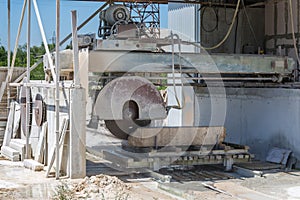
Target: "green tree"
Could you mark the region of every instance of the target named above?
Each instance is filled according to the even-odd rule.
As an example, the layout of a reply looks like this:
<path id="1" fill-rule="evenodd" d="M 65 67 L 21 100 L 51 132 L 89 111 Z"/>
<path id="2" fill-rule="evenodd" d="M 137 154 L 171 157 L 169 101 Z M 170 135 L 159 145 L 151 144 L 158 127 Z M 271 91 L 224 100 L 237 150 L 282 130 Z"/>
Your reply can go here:
<path id="1" fill-rule="evenodd" d="M 18 46 L 16 58 L 14 66 L 19 67 L 26 67 L 27 65 L 27 44 L 23 44 L 25 45 L 20 45 Z M 31 66 L 35 63 L 40 59 L 42 59 L 44 54 L 46 53 L 44 44 L 42 42 L 40 46 L 34 46 L 30 48 L 30 64 Z M 43 67 L 43 63 L 41 63 L 32 71 L 31 72 L 31 77 L 29 77 L 33 80 L 43 80 L 45 76 Z M 2 47 L 0 43 L 0 66 L 7 66 L 7 51 L 3 45 Z M 51 52 L 55 47 L 55 44 L 49 44 L 48 46 Z M 12 55 L 11 58 L 12 60 Z"/>
<path id="2" fill-rule="evenodd" d="M 31 65 L 32 65 L 40 59 L 42 59 L 44 54 L 46 53 L 44 44 L 42 42 L 40 46 L 35 46 L 31 47 Z M 43 65 L 43 63 L 41 63 L 40 65 L 31 72 L 31 79 L 34 80 L 43 80 L 45 77 Z M 48 47 L 51 50 L 55 48 L 55 45 L 53 44 L 49 44 Z"/>
<path id="3" fill-rule="evenodd" d="M 0 66 L 7 66 L 7 52 L 4 46 L 0 46 Z"/>
<path id="4" fill-rule="evenodd" d="M 14 66 L 19 67 L 26 67 L 27 63 L 27 46 L 25 43 L 24 45 L 20 45 L 18 46 L 16 58 Z"/>

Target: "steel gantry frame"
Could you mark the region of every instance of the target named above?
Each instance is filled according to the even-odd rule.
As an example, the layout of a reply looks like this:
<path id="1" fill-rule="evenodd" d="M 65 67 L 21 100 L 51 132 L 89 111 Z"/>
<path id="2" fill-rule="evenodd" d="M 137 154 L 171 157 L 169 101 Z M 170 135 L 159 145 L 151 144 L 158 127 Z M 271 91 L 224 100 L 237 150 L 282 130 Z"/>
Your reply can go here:
<path id="1" fill-rule="evenodd" d="M 7 89 L 8 99 L 8 105 L 10 100 L 10 93 L 9 86 L 14 68 L 18 44 L 23 23 L 26 7 L 27 5 L 27 70 L 21 77 L 27 76 L 27 83 L 23 83 L 26 88 L 26 102 L 27 106 L 26 119 L 26 157 L 29 158 L 29 116 L 30 112 L 29 108 L 30 100 L 30 71 L 37 67 L 41 60 L 32 66 L 30 64 L 30 56 L 31 20 L 31 5 L 33 2 L 34 9 L 38 22 L 39 27 L 43 40 L 47 56 L 48 56 L 51 68 L 51 72 L 56 90 L 55 108 L 56 124 L 55 130 L 56 140 L 56 149 L 59 149 L 59 99 L 60 79 L 59 81 L 60 63 L 58 53 L 56 55 L 55 67 L 52 62 L 51 55 L 49 50 L 38 7 L 37 0 L 24 0 L 20 21 L 13 54 L 12 61 L 10 61 L 11 35 L 11 0 L 7 0 L 7 10 L 8 24 L 7 28 L 8 32 L 7 38 L 8 52 L 7 56 L 8 66 L 8 74 L 5 81 L 1 84 L 0 97 L 1 102 L 5 89 Z M 115 2 L 121 2 L 126 4 L 131 3 L 140 3 L 143 5 L 149 5 L 150 1 L 142 0 L 129 0 L 99 1 L 97 2 L 105 2 L 98 10 L 93 13 L 81 24 L 77 28 L 73 29 L 73 33 L 79 30 L 83 27 L 109 4 Z M 67 40 L 71 38 L 72 34 L 67 35 L 64 39 L 60 41 L 60 0 L 56 0 L 56 52 L 60 51 L 60 46 L 64 44 Z M 203 4 L 208 3 L 211 1 L 201 0 L 192 1 L 184 0 L 155 0 L 150 3 L 158 4 L 177 3 L 196 3 Z M 148 17 L 152 19 L 148 23 L 155 28 L 159 28 L 159 21 L 157 18 L 159 12 L 157 7 L 153 7 L 154 11 Z M 56 150 L 56 178 L 59 179 L 59 152 Z M 236 5 L 236 1 L 224 1 L 223 5 L 229 4 Z M 250 0 L 253 2 L 264 2 L 261 0 Z M 75 73 L 73 77 L 79 77 Z M 17 81 L 21 80 L 19 77 Z M 136 10 L 139 11 L 138 7 Z"/>
<path id="2" fill-rule="evenodd" d="M 144 25 L 147 33 L 149 35 L 153 38 L 159 38 L 160 32 L 160 20 L 159 13 L 160 15 L 159 8 L 159 4 L 151 3 L 153 2 L 144 3 L 128 2 L 124 2 L 124 4 L 129 10 L 131 14 L 131 17 L 134 23 L 140 23 Z"/>

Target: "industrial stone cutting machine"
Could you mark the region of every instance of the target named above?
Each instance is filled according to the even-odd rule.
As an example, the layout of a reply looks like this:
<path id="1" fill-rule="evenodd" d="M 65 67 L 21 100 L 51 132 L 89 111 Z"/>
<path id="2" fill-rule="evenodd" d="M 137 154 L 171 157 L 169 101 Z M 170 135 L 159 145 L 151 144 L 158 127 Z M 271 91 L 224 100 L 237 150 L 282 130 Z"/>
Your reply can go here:
<path id="1" fill-rule="evenodd" d="M 177 105 L 168 105 L 164 99 L 159 88 L 168 87 L 220 87 L 230 83 L 236 85 L 246 83 L 274 84 L 293 79 L 294 62 L 292 58 L 263 55 L 249 55 L 209 54 L 204 51 L 199 44 L 182 40 L 179 35 L 171 32 L 166 34 L 153 23 L 149 23 L 142 17 L 138 18 L 133 16 L 133 8 L 127 4 L 112 4 L 100 13 L 100 25 L 98 31 L 98 40 L 94 34 L 79 35 L 78 39 L 80 49 L 79 56 L 81 83 L 83 87 L 93 91 L 92 120 L 104 120 L 107 128 L 116 137 L 128 141 L 123 143 L 123 150 L 113 151 L 103 150 L 104 158 L 117 160 L 119 164 L 129 168 L 144 167 L 156 169 L 168 163 L 187 164 L 225 163 L 230 167 L 234 161 L 248 161 L 251 157 L 247 147 L 224 143 L 225 131 L 224 127 L 157 127 L 153 121 L 166 119 L 171 109 L 181 109 L 185 106 L 179 103 L 177 95 L 175 94 Z M 60 53 L 62 73 L 68 74 L 67 77 L 72 74 L 72 51 L 66 49 Z M 45 56 L 44 65 L 46 74 L 50 75 L 50 67 Z M 132 158 L 127 152 L 141 153 Z M 189 48 L 189 52 L 184 50 L 184 46 Z M 150 11 L 145 9 L 144 14 Z"/>

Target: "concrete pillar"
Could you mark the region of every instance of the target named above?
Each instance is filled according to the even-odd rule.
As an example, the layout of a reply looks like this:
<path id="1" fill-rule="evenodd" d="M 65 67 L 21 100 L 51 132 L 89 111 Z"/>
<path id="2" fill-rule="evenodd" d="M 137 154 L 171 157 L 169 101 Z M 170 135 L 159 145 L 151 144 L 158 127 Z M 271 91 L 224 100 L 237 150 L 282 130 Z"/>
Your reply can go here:
<path id="1" fill-rule="evenodd" d="M 86 155 L 85 157 L 86 148 L 85 150 L 86 144 L 86 96 L 85 89 L 81 88 L 71 88 L 70 111 L 70 178 L 82 178 L 86 176 Z"/>

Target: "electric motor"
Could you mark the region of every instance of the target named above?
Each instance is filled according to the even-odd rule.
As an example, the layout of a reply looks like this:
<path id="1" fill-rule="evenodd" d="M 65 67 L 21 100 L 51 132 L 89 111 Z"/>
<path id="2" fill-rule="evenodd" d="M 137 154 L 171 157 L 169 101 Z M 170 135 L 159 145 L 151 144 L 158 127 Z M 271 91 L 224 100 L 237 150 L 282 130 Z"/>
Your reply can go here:
<path id="1" fill-rule="evenodd" d="M 102 11 L 100 15 L 100 19 L 101 19 L 106 22 L 108 26 L 113 26 L 116 22 L 123 21 L 127 22 L 130 18 L 130 13 L 128 9 L 123 5 L 112 5 L 103 12 Z"/>

